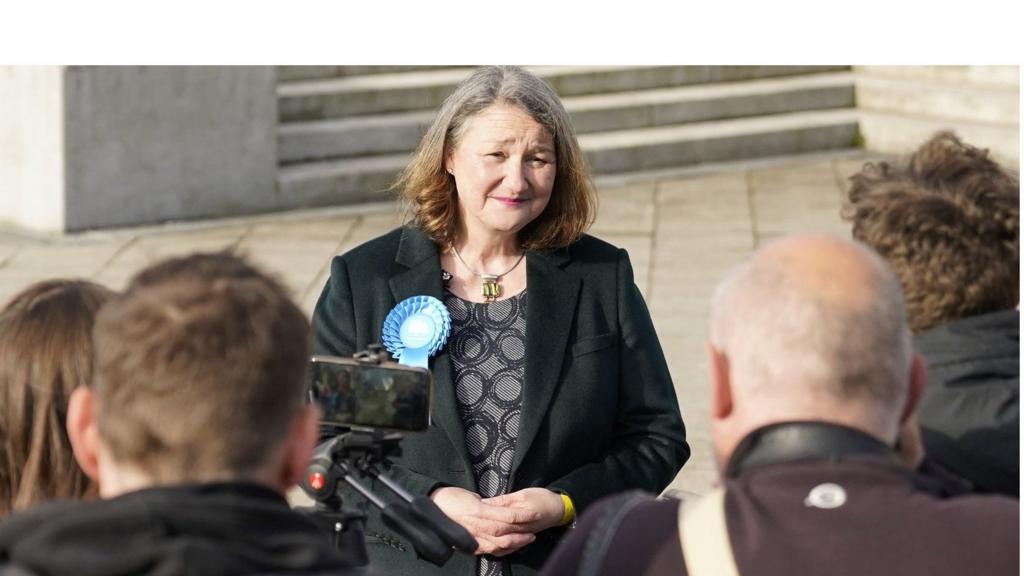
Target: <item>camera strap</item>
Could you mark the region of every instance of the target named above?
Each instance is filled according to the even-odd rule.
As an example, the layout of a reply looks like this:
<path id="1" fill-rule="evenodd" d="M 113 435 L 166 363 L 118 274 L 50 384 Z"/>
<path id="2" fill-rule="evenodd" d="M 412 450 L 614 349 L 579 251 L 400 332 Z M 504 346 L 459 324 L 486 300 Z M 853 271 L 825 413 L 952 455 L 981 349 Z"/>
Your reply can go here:
<path id="1" fill-rule="evenodd" d="M 678 525 L 679 539 L 688 576 L 739 576 L 726 524 L 725 509 L 725 488 L 718 487 L 695 501 L 681 503 L 679 512 Z"/>
<path id="2" fill-rule="evenodd" d="M 720 487 L 696 499 L 680 502 L 678 517 L 679 541 L 689 576 L 738 576 L 738 570 L 736 566 L 726 525 L 724 504 L 725 490 Z M 596 523 L 585 541 L 577 576 L 597 576 L 601 574 L 609 548 L 623 521 L 639 503 L 651 502 L 651 495 L 637 491 L 625 495 L 622 502 L 612 510 L 608 510 Z"/>
<path id="3" fill-rule="evenodd" d="M 601 572 L 604 561 L 614 537 L 621 523 L 631 510 L 638 504 L 651 501 L 651 495 L 641 491 L 633 491 L 625 495 L 622 504 L 606 514 L 606 516 L 596 523 L 594 531 L 589 534 L 585 542 L 580 566 L 577 572 L 577 576 L 598 576 Z"/>

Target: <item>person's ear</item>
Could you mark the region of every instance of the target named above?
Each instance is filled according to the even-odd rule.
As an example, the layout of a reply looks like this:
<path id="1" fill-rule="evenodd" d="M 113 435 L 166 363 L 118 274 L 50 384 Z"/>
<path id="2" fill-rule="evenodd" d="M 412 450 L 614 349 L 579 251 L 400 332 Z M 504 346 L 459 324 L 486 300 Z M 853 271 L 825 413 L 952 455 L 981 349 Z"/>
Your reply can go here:
<path id="1" fill-rule="evenodd" d="M 95 395 L 91 388 L 83 385 L 75 388 L 70 397 L 66 421 L 66 429 L 75 459 L 80 467 L 91 480 L 98 483 L 99 479 L 99 461 L 100 443 L 98 427 L 95 417 Z"/>
<path id="2" fill-rule="evenodd" d="M 907 421 L 915 412 L 917 406 L 924 391 L 927 381 L 927 370 L 925 362 L 923 358 L 920 354 L 915 353 L 913 357 L 909 373 L 908 393 L 904 407 L 900 419 L 901 424 Z"/>
<path id="3" fill-rule="evenodd" d="M 281 481 L 281 487 L 283 491 L 297 484 L 303 479 L 311 460 L 313 451 L 316 446 L 319 436 L 320 410 L 316 405 L 308 404 L 301 408 L 292 423 L 286 443 Z"/>
<path id="4" fill-rule="evenodd" d="M 450 175 L 454 176 L 453 169 L 453 160 L 452 153 L 453 152 L 449 151 L 444 154 L 443 163 L 444 168 L 446 172 Z"/>
<path id="5" fill-rule="evenodd" d="M 728 417 L 733 411 L 733 400 L 731 386 L 729 361 L 727 355 L 710 343 L 707 345 L 712 388 L 711 419 L 722 419 Z"/>

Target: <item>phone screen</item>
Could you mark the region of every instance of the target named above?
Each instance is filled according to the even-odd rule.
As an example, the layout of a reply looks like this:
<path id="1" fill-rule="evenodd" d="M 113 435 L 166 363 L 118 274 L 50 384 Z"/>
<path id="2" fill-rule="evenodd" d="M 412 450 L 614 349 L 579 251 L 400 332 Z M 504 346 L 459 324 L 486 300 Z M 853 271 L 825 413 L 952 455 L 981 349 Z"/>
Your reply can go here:
<path id="1" fill-rule="evenodd" d="M 430 397 L 431 375 L 425 370 L 406 367 L 360 363 L 354 360 L 338 358 L 314 357 L 312 361 L 311 380 L 309 392 L 310 400 L 321 408 L 325 423 L 413 431 L 426 430 L 430 422 Z"/>

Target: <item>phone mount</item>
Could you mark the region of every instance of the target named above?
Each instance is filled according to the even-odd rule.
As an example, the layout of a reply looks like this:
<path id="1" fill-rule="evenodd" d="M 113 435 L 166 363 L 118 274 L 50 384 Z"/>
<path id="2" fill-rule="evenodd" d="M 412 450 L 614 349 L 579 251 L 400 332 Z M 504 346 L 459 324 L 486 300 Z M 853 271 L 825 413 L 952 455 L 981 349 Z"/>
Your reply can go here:
<path id="1" fill-rule="evenodd" d="M 335 546 L 352 560 L 353 566 L 365 566 L 369 563 L 364 540 L 366 513 L 344 505 L 340 492 L 345 484 L 353 489 L 380 511 L 384 524 L 409 541 L 418 557 L 438 566 L 444 565 L 456 550 L 472 555 L 478 546 L 475 538 L 461 526 L 446 516 L 427 496 L 411 494 L 394 480 L 382 472 L 381 468 L 390 457 L 401 455 L 401 434 L 379 430 L 327 426 L 321 429 L 321 438 L 330 438 L 316 448 L 301 487 L 316 503 L 315 507 L 298 509 L 314 519 L 333 539 Z M 353 355 L 358 361 L 374 365 L 392 361 L 388 353 L 380 345 L 371 345 L 368 349 Z M 366 477 L 375 480 L 399 499 L 386 501 L 370 489 L 361 479 Z"/>

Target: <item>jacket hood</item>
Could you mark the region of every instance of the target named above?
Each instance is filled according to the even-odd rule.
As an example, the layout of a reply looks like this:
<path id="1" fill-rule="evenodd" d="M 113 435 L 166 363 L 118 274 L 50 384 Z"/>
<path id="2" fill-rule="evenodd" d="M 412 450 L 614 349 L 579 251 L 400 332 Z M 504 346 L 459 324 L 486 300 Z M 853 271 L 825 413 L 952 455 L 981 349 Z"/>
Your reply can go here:
<path id="1" fill-rule="evenodd" d="M 53 503 L 13 516 L 0 524 L 0 568 L 11 564 L 29 573 L 90 576 L 198 574 L 338 574 L 347 564 L 312 520 L 290 510 L 281 495 L 259 486 L 244 483 L 145 489 L 105 501 Z"/>

